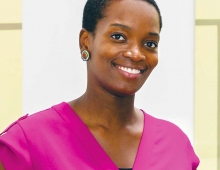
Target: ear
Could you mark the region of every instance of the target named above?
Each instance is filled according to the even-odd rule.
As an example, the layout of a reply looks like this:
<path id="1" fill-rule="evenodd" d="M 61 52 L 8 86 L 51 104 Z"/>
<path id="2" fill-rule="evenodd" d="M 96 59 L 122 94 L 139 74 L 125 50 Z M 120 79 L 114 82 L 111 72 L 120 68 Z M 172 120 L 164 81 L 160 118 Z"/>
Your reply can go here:
<path id="1" fill-rule="evenodd" d="M 81 52 L 84 50 L 90 50 L 91 40 L 91 36 L 92 36 L 90 32 L 89 33 L 86 29 L 82 28 L 79 35 L 79 45 Z"/>

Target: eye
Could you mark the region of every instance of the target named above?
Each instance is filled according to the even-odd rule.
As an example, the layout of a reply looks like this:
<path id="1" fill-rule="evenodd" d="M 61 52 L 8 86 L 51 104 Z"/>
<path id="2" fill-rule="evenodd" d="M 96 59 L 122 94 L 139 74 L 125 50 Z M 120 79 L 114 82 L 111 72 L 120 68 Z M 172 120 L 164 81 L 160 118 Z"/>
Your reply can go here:
<path id="1" fill-rule="evenodd" d="M 154 49 L 158 47 L 158 44 L 155 42 L 151 41 L 147 41 L 144 45 L 150 48 Z"/>
<path id="2" fill-rule="evenodd" d="M 112 34 L 111 37 L 116 40 L 121 41 L 125 41 L 125 37 L 123 35 L 119 34 Z"/>

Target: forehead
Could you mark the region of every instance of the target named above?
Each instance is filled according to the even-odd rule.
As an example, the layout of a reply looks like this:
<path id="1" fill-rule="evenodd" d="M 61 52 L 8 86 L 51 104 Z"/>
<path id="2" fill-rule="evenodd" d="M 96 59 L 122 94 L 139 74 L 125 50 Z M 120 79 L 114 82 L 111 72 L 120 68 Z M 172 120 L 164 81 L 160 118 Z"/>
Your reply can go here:
<path id="1" fill-rule="evenodd" d="M 115 23 L 122 23 L 129 26 L 133 27 L 137 27 L 141 25 L 144 26 L 151 27 L 158 30 L 157 31 L 159 34 L 159 27 L 160 29 L 159 22 L 159 15 L 157 11 L 154 6 L 149 3 L 145 1 L 139 0 L 112 0 L 111 2 L 106 8 L 103 14 L 104 14 L 104 18 L 99 21 L 97 25 L 101 24 L 102 26 Z"/>

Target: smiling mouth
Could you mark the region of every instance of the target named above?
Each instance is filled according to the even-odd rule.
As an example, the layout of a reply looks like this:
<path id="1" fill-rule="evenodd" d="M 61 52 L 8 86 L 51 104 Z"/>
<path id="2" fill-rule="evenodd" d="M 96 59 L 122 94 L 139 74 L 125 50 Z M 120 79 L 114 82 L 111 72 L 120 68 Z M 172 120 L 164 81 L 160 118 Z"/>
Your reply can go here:
<path id="1" fill-rule="evenodd" d="M 117 65 L 116 68 L 117 68 L 128 73 L 133 74 L 140 74 L 141 72 L 141 70 L 129 68 L 120 66 Z"/>
<path id="2" fill-rule="evenodd" d="M 145 71 L 148 69 L 142 69 L 144 70 L 131 68 L 123 66 L 122 66 L 115 64 L 113 64 L 115 67 L 121 70 L 130 74 L 137 74 L 135 75 L 140 74 L 141 74 Z"/>

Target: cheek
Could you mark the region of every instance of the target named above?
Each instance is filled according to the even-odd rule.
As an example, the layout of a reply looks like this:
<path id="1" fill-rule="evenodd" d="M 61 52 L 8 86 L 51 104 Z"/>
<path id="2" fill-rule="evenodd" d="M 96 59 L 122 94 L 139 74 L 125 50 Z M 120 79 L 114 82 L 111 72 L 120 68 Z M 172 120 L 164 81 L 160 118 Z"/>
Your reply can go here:
<path id="1" fill-rule="evenodd" d="M 97 47 L 95 51 L 94 50 L 91 56 L 93 61 L 94 60 L 96 62 L 98 62 L 103 64 L 107 63 L 111 63 L 112 59 L 113 61 L 117 54 L 117 50 L 119 49 L 113 47 L 110 45 L 105 44 L 101 44 L 99 47 Z"/>
<path id="2" fill-rule="evenodd" d="M 152 69 L 153 69 L 157 66 L 158 62 L 158 55 L 156 54 L 148 58 L 148 63 L 151 68 Z"/>
<path id="3" fill-rule="evenodd" d="M 91 59 L 88 64 L 90 69 L 92 69 L 94 73 L 95 72 L 97 73 L 95 74 L 99 74 L 101 75 L 107 72 L 109 72 L 109 70 L 111 66 L 111 54 L 107 48 L 104 48 L 100 47 L 100 49 L 94 50 L 91 54 Z"/>

